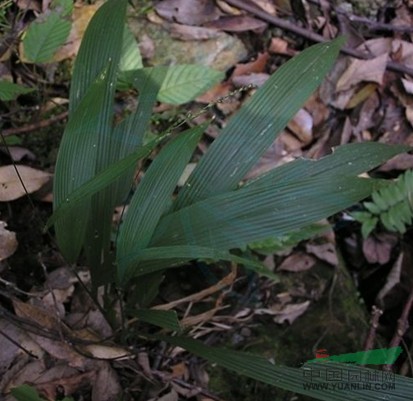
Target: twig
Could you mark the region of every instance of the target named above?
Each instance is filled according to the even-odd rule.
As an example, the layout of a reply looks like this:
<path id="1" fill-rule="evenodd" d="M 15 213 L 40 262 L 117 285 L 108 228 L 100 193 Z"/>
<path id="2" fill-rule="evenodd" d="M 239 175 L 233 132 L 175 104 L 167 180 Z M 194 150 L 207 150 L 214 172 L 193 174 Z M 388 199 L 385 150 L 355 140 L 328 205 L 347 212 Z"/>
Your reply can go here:
<path id="1" fill-rule="evenodd" d="M 320 7 L 327 6 L 329 10 L 333 9 L 336 14 L 340 14 L 347 18 L 349 21 L 358 23 L 368 25 L 368 30 L 374 31 L 377 30 L 397 32 L 408 33 L 413 33 L 413 26 L 409 25 L 395 25 L 374 21 L 366 17 L 359 16 L 352 14 L 348 13 L 342 9 L 333 6 L 329 3 L 323 0 L 307 0 L 311 3 L 316 5 Z"/>
<path id="2" fill-rule="evenodd" d="M 280 18 L 273 16 L 251 4 L 240 0 L 226 0 L 227 3 L 233 6 L 246 11 L 265 21 L 270 23 L 282 29 L 284 29 L 294 33 L 316 43 L 323 43 L 327 41 L 323 36 L 309 30 L 293 24 Z M 387 69 L 395 72 L 404 73 L 413 76 L 413 69 L 394 62 L 388 61 L 386 67 Z M 372 56 L 357 50 L 344 47 L 340 50 L 343 54 L 360 59 L 367 60 L 373 58 Z"/>
<path id="3" fill-rule="evenodd" d="M 408 321 L 411 310 L 413 306 L 413 287 L 412 287 L 408 298 L 405 304 L 401 315 L 398 321 L 396 331 L 390 343 L 389 347 L 396 347 L 400 345 L 401 341 L 409 326 L 409 321 Z M 385 365 L 383 368 L 388 371 L 391 370 L 391 365 Z"/>
<path id="4" fill-rule="evenodd" d="M 395 335 L 394 335 L 390 344 L 390 347 L 394 347 L 399 345 L 402 337 L 407 330 L 409 326 L 408 320 L 410 312 L 412 308 L 413 304 L 413 288 L 412 288 L 401 315 L 398 321 L 397 329 Z"/>
<path id="5" fill-rule="evenodd" d="M 8 136 L 12 135 L 28 133 L 40 129 L 45 128 L 61 120 L 65 119 L 68 115 L 68 111 L 66 111 L 49 118 L 45 120 L 30 124 L 20 127 L 9 128 L 2 131 L 3 136 Z"/>
<path id="6" fill-rule="evenodd" d="M 373 305 L 371 313 L 371 320 L 370 329 L 367 337 L 365 342 L 364 351 L 368 351 L 372 349 L 374 345 L 376 334 L 376 333 L 379 323 L 380 316 L 384 313 L 383 312 L 382 310 Z"/>

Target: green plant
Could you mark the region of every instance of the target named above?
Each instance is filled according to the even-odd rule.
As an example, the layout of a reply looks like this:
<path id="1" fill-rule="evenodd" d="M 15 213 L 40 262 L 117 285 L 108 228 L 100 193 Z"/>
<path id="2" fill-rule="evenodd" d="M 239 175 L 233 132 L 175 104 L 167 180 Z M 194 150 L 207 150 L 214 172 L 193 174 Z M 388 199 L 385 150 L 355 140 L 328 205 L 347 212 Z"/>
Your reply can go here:
<path id="1" fill-rule="evenodd" d="M 411 224 L 413 216 L 413 170 L 408 170 L 396 180 L 388 184 L 382 188 L 372 193 L 372 201 L 362 203 L 365 211 L 353 212 L 352 216 L 363 225 L 361 229 L 364 238 L 367 238 L 376 227 L 379 222 L 388 230 L 397 232 L 401 234 L 405 233 L 407 226 Z"/>
<path id="2" fill-rule="evenodd" d="M 25 58 L 30 62 L 35 63 L 44 63 L 50 61 L 55 53 L 65 42 L 69 35 L 72 24 L 70 20 L 73 8 L 73 0 L 54 0 L 51 4 L 51 8 L 50 12 L 40 15 L 37 19 L 32 22 L 25 33 L 23 40 L 23 46 Z"/>
<path id="3" fill-rule="evenodd" d="M 19 386 L 12 389 L 11 388 L 11 393 L 16 400 L 19 401 L 45 401 L 44 398 L 40 397 L 37 391 L 32 386 L 25 384 Z M 61 400 L 62 401 L 73 401 L 73 397 L 66 397 Z"/>
<path id="4" fill-rule="evenodd" d="M 228 123 L 175 197 L 176 185 L 207 124 L 188 129 L 176 135 L 170 131 L 144 145 L 143 140 L 156 99 L 163 99 L 164 90 L 171 95 L 164 100 L 180 103 L 195 96 L 222 76 L 202 67 L 186 66 L 142 68 L 137 60 L 120 70 L 121 85 L 131 85 L 139 91 L 139 101 L 136 111 L 114 126 L 113 106 L 115 90 L 119 83 L 118 69 L 125 57 L 126 44 L 124 25 L 126 0 L 109 0 L 95 15 L 86 32 L 74 68 L 70 97 L 69 121 L 60 147 L 54 180 L 54 213 L 47 226 L 55 225 L 57 240 L 63 254 L 69 262 L 75 263 L 83 249 L 91 270 L 94 293 L 100 285 L 106 287 L 106 295 L 110 296 L 113 282 L 122 289 L 126 301 L 131 303 L 126 313 L 140 314 L 149 322 L 175 330 L 178 325 L 176 316 L 146 309 L 153 300 L 165 269 L 199 258 L 230 260 L 244 264 L 255 271 L 272 276 L 259 263 L 237 256 L 232 250 L 275 236 L 281 236 L 310 225 L 370 195 L 376 187 L 376 180 L 357 177 L 361 173 L 367 171 L 408 148 L 375 143 L 352 144 L 340 147 L 331 155 L 317 161 L 299 160 L 284 165 L 240 186 L 243 178 L 320 83 L 333 64 L 342 44 L 342 39 L 311 47 L 283 66 L 271 77 Z M 151 339 L 163 339 L 252 378 L 326 400 L 359 399 L 360 392 L 306 390 L 301 387 L 302 370 L 273 365 L 259 356 L 207 347 L 196 341 L 181 337 L 155 337 Z M 133 193 L 118 233 L 115 245 L 111 243 L 111 219 L 114 207 L 128 199 L 137 161 L 148 156 L 158 145 L 163 145 Z M 209 77 L 200 87 L 193 88 L 200 76 Z M 380 399 L 373 393 L 369 399 Z M 107 30 L 108 20 L 112 30 Z"/>

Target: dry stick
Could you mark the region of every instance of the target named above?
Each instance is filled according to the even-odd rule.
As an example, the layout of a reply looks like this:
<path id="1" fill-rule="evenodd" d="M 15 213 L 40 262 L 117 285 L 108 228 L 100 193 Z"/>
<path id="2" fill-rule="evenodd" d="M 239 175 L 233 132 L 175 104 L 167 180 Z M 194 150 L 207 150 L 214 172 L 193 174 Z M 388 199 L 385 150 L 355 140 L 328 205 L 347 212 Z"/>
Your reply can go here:
<path id="1" fill-rule="evenodd" d="M 399 346 L 403 336 L 407 330 L 409 326 L 409 322 L 408 321 L 411 310 L 413 306 L 413 287 L 412 287 L 408 298 L 405 304 L 401 315 L 398 321 L 396 331 L 390 343 L 389 347 L 395 347 Z M 390 371 L 392 365 L 385 365 L 384 370 Z"/>
<path id="2" fill-rule="evenodd" d="M 263 20 L 283 29 L 290 31 L 311 41 L 318 43 L 323 43 L 328 41 L 323 36 L 296 25 L 277 17 L 273 16 L 251 4 L 240 0 L 226 0 L 227 3 L 233 6 L 246 11 Z M 386 66 L 387 69 L 395 72 L 404 73 L 413 76 L 413 69 L 397 63 L 389 61 Z M 346 48 L 341 48 L 341 53 L 360 59 L 367 60 L 373 58 L 372 56 L 354 49 Z"/>
<path id="3" fill-rule="evenodd" d="M 323 3 L 327 6 L 330 11 L 333 7 L 335 14 L 340 14 L 346 17 L 349 21 L 354 22 L 365 25 L 367 25 L 367 29 L 372 30 L 379 30 L 395 32 L 409 33 L 413 33 L 413 26 L 409 25 L 395 25 L 374 21 L 366 17 L 359 16 L 352 14 L 350 14 L 340 8 L 334 7 L 329 3 L 322 0 L 308 0 L 309 2 L 323 8 Z"/>
<path id="4" fill-rule="evenodd" d="M 383 312 L 382 310 L 373 305 L 371 313 L 371 320 L 370 329 L 367 337 L 365 342 L 364 351 L 368 351 L 372 349 L 374 345 L 377 330 L 379 323 L 380 316 L 384 313 Z"/>
<path id="5" fill-rule="evenodd" d="M 5 129 L 1 132 L 4 137 L 12 135 L 27 133 L 40 129 L 45 128 L 61 120 L 65 119 L 68 115 L 68 111 L 66 111 L 49 118 L 45 120 L 19 127 Z"/>

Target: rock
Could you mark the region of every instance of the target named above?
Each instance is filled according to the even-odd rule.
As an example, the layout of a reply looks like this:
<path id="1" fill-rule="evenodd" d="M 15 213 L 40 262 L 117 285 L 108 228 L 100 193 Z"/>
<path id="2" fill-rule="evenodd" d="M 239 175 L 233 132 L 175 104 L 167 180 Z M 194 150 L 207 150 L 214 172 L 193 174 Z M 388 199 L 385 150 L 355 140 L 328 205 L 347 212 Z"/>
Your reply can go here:
<path id="1" fill-rule="evenodd" d="M 215 38 L 203 40 L 196 40 L 184 41 L 171 37 L 169 29 L 171 25 L 166 22 L 160 25 L 149 22 L 139 17 L 129 17 L 129 25 L 132 32 L 139 42 L 146 36 L 150 38 L 154 43 L 154 50 L 153 57 L 146 61 L 151 65 L 198 64 L 211 67 L 221 71 L 225 71 L 247 57 L 247 50 L 241 41 L 237 38 L 223 32 L 218 32 Z"/>

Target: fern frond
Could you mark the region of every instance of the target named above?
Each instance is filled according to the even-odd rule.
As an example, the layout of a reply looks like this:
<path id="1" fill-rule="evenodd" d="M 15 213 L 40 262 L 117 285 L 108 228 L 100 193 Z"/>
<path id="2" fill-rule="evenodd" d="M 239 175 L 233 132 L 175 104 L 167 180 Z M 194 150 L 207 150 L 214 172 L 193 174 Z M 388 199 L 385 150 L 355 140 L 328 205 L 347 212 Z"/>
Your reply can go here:
<path id="1" fill-rule="evenodd" d="M 412 223 L 413 215 L 413 170 L 407 170 L 403 175 L 383 188 L 372 193 L 372 201 L 363 203 L 365 211 L 352 213 L 353 218 L 362 224 L 362 234 L 364 238 L 368 237 L 375 228 L 379 222 L 383 225 L 385 229 L 403 234 L 405 233 L 407 227 Z"/>

